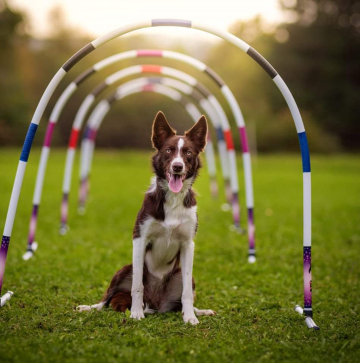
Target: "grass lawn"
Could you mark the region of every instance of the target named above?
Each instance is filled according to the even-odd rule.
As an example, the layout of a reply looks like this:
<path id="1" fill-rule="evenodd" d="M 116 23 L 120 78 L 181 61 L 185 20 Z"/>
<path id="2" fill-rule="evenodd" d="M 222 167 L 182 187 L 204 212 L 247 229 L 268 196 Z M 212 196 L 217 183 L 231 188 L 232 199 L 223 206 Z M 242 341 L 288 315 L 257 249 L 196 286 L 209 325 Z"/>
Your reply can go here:
<path id="1" fill-rule="evenodd" d="M 39 249 L 34 258 L 26 263 L 22 258 L 26 245 L 33 190 L 40 151 L 35 149 L 31 154 L 17 213 L 7 261 L 3 291 L 14 290 L 13 299 L 0 310 L 0 362 L 220 362 L 263 362 L 360 362 L 360 261 L 360 162 L 357 156 L 316 156 L 312 158 L 313 184 L 313 286 L 314 318 L 321 331 L 308 330 L 302 318 L 293 311 L 295 304 L 302 304 L 302 176 L 300 155 L 289 156 L 277 155 L 259 157 L 254 164 L 256 234 L 259 261 L 254 265 L 247 264 L 247 238 L 231 231 L 231 213 L 220 211 L 223 198 L 213 201 L 208 193 L 208 180 L 205 169 L 195 185 L 198 192 L 199 231 L 195 241 L 196 247 L 194 267 L 197 295 L 195 307 L 216 310 L 216 317 L 201 317 L 199 326 L 187 326 L 182 322 L 181 313 L 148 316 L 140 322 L 129 319 L 128 315 L 105 309 L 101 312 L 77 313 L 74 309 L 77 305 L 95 303 L 100 299 L 115 271 L 131 261 L 132 227 L 150 176 L 149 153 L 102 151 L 95 154 L 92 178 L 91 197 L 86 215 L 78 216 L 76 210 L 78 180 L 74 180 L 70 204 L 70 231 L 65 237 L 58 234 L 62 176 L 65 157 L 64 150 L 55 150 L 51 154 L 39 216 L 37 238 Z M 20 150 L 1 149 L 0 164 L 3 171 L 0 181 L 0 220 L 3 227 Z M 243 189 L 240 197 L 244 203 Z"/>

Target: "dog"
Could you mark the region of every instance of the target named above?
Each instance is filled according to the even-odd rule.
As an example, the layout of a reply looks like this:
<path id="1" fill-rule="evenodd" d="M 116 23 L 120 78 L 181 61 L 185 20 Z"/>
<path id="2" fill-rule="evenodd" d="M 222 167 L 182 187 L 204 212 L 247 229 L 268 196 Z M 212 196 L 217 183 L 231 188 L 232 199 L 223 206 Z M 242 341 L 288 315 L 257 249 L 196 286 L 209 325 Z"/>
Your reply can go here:
<path id="1" fill-rule="evenodd" d="M 125 312 L 127 308 L 132 311 L 130 317 L 137 320 L 144 318 L 147 313 L 182 311 L 183 321 L 195 325 L 199 323 L 196 315 L 216 315 L 213 310 L 199 310 L 193 306 L 195 294 L 195 284 L 192 275 L 194 251 L 194 239 L 198 226 L 196 199 L 192 187 L 201 166 L 199 154 L 205 149 L 208 129 L 206 117 L 202 115 L 197 123 L 182 136 L 178 136 L 175 131 L 169 124 L 164 114 L 159 110 L 154 120 L 152 128 L 152 144 L 156 151 L 152 158 L 152 165 L 155 175 L 150 186 L 145 195 L 142 206 L 138 214 L 133 232 L 133 257 L 132 264 L 125 266 L 114 275 L 109 287 L 100 302 L 94 305 L 81 305 L 76 308 L 80 311 L 100 310 L 110 305 L 116 311 Z"/>

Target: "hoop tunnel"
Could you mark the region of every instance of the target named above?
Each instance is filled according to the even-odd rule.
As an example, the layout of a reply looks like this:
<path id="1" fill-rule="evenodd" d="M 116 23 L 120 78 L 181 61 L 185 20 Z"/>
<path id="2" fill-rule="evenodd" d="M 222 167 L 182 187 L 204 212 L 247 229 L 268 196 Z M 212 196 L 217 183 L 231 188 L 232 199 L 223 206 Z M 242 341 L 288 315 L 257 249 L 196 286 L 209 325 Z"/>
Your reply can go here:
<path id="1" fill-rule="evenodd" d="M 72 127 L 72 131 L 69 140 L 65 165 L 65 169 L 63 185 L 63 195 L 61 207 L 61 221 L 60 233 L 65 234 L 68 229 L 68 209 L 72 172 L 79 132 L 83 124 L 86 115 L 93 104 L 97 96 L 109 86 L 128 76 L 144 73 L 154 73 L 176 77 L 191 85 L 195 85 L 197 90 L 207 95 L 208 103 L 203 102 L 202 106 L 209 110 L 212 106 L 220 116 L 219 119 L 222 130 L 225 137 L 230 171 L 230 183 L 232 194 L 231 205 L 232 203 L 233 217 L 235 226 L 238 227 L 239 223 L 238 180 L 237 169 L 235 154 L 229 122 L 226 115 L 217 99 L 202 85 L 197 82 L 195 78 L 183 72 L 169 67 L 154 65 L 134 65 L 116 72 L 105 79 L 105 81 L 98 84 L 84 100 L 79 109 L 75 117 Z"/>
<path id="2" fill-rule="evenodd" d="M 122 60 L 134 58 L 149 57 L 158 57 L 178 60 L 194 67 L 207 75 L 214 80 L 216 84 L 227 99 L 226 89 L 228 88 L 220 77 L 215 71 L 196 59 L 180 53 L 164 50 L 133 50 L 113 55 L 100 61 L 79 75 L 64 91 L 58 100 L 51 114 L 41 154 L 41 159 L 39 164 L 33 200 L 33 207 L 30 222 L 28 241 L 28 257 L 35 249 L 34 241 L 43 185 L 51 141 L 54 128 L 64 107 L 71 96 L 83 82 L 93 74 L 104 68 Z M 226 180 L 227 201 L 233 205 L 233 212 L 235 216 L 235 224 L 239 224 L 240 214 L 237 218 L 238 203 L 236 197 L 232 195 L 230 183 L 230 172 L 226 155 L 227 144 L 220 126 L 216 129 L 218 140 L 218 146 L 223 175 Z M 225 119 L 226 115 L 217 99 L 204 87 L 191 77 L 184 78 L 192 85 L 196 85 L 199 91 L 207 96 L 221 118 Z M 245 167 L 245 180 L 249 181 L 245 184 L 246 198 L 247 202 L 253 200 L 252 176 L 246 174 L 251 172 L 251 164 L 250 167 Z M 90 94 L 84 102 L 77 117 L 85 117 L 86 112 L 93 102 L 93 98 Z M 249 233 L 249 256 L 255 255 L 254 244 L 254 225 L 248 222 L 249 226 L 248 231 L 253 231 L 251 236 Z M 106 81 L 93 90 L 94 96 L 98 95 L 104 88 Z M 253 214 L 253 208 L 248 208 L 249 222 Z M 204 108 L 208 105 L 204 104 L 202 106 L 209 115 L 210 107 Z M 76 142 L 77 133 L 75 131 L 71 142 Z M 231 136 L 226 138 L 228 145 L 232 145 Z M 178 76 L 180 73 L 174 70 L 171 76 Z M 235 99 L 235 109 L 240 109 Z M 241 110 L 236 113 L 241 115 Z M 244 158 L 249 161 L 245 156 Z"/>
<path id="3" fill-rule="evenodd" d="M 187 20 L 173 19 L 153 19 L 132 24 L 116 29 L 92 41 L 76 53 L 59 69 L 47 87 L 36 109 L 28 130 L 20 157 L 5 223 L 0 252 L 0 293 L 2 288 L 7 254 L 11 236 L 20 193 L 28 159 L 35 134 L 41 118 L 51 96 L 61 80 L 72 67 L 88 54 L 105 43 L 121 35 L 140 29 L 158 26 L 172 26 L 192 28 L 206 32 L 227 40 L 254 59 L 270 76 L 281 92 L 291 112 L 299 138 L 303 169 L 304 222 L 303 226 L 304 288 L 304 312 L 306 317 L 305 322 L 309 328 L 318 329 L 312 318 L 312 299 L 311 250 L 311 170 L 308 144 L 304 126 L 299 110 L 293 97 L 287 86 L 280 76 L 267 60 L 245 42 L 230 33 L 216 29 L 207 25 Z M 1 299 L 2 306 L 8 298 L 6 293 Z"/>
<path id="4" fill-rule="evenodd" d="M 93 152 L 95 145 L 95 141 L 98 130 L 105 116 L 102 112 L 102 108 L 106 108 L 112 105 L 117 98 L 118 94 L 123 95 L 122 89 L 127 89 L 132 87 L 136 87 L 144 92 L 149 91 L 162 94 L 161 87 L 152 87 L 152 85 L 160 84 L 167 87 L 162 89 L 166 96 L 182 104 L 187 111 L 196 123 L 201 114 L 194 104 L 188 101 L 187 97 L 181 95 L 180 91 L 196 100 L 201 104 L 200 100 L 205 100 L 202 95 L 190 86 L 177 80 L 165 77 L 142 77 L 128 82 L 118 87 L 116 91 L 98 103 L 88 118 L 81 144 L 80 170 L 79 207 L 80 211 L 84 212 L 87 197 L 89 188 L 88 184 L 92 161 Z M 214 150 L 209 133 L 207 143 L 205 150 L 205 156 L 209 170 L 208 171 L 210 177 L 216 174 L 216 170 Z M 215 120 L 213 120 L 214 115 L 210 116 L 209 118 L 214 127 L 218 125 L 215 113 Z M 178 90 L 172 93 L 171 89 Z"/>

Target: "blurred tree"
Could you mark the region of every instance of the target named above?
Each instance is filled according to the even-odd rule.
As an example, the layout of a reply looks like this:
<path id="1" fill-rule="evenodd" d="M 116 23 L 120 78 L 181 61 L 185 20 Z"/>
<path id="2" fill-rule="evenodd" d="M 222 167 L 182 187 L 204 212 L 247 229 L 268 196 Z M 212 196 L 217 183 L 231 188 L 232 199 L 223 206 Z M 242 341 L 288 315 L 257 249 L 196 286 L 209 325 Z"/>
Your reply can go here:
<path id="1" fill-rule="evenodd" d="M 1 51 L 0 66 L 0 145 L 6 145 L 17 141 L 18 134 L 13 131 L 24 128 L 24 120 L 27 111 L 28 105 L 24 98 L 24 92 L 21 80 L 18 73 L 16 58 L 16 49 L 24 40 L 25 36 L 21 34 L 23 29 L 21 27 L 25 22 L 25 18 L 22 13 L 14 11 L 10 8 L 6 0 L 0 0 L 0 47 Z"/>
<path id="2" fill-rule="evenodd" d="M 339 139 L 345 150 L 360 149 L 360 131 L 358 94 L 360 90 L 359 68 L 360 50 L 360 1 L 300 0 L 281 0 L 285 22 L 277 26 L 264 23 L 260 17 L 246 22 L 236 22 L 229 31 L 245 40 L 267 58 L 280 73 L 291 90 L 301 110 L 308 134 L 311 151 L 335 151 L 339 149 Z M 48 118 L 56 101 L 69 82 L 86 69 L 102 59 L 122 51 L 145 48 L 167 49 L 193 55 L 211 66 L 228 84 L 239 102 L 247 123 L 256 123 L 257 143 L 259 151 L 299 151 L 299 146 L 291 116 L 282 95 L 265 72 L 252 59 L 241 54 L 237 48 L 226 42 L 211 43 L 200 38 L 193 42 L 188 38 L 175 37 L 165 32 L 161 37 L 148 35 L 134 34 L 109 42 L 98 51 L 90 53 L 80 64 L 74 67 L 60 84 L 44 113 L 44 119 Z M 40 39 L 32 37 L 26 32 L 28 22 L 23 14 L 12 10 L 6 0 L 0 0 L 0 43 L 2 55 L 0 59 L 0 145 L 18 144 L 22 143 L 33 112 L 45 88 L 55 73 L 68 58 L 93 38 L 68 22 L 61 6 L 52 8 L 48 19 L 50 26 L 46 37 Z M 160 96 L 145 95 L 128 98 L 112 109 L 98 139 L 100 145 L 106 147 L 150 147 L 148 134 L 144 132 L 144 124 L 148 127 L 159 108 L 165 111 L 171 121 L 181 132 L 190 121 L 181 107 Z M 231 112 L 222 94 L 206 76 L 181 62 L 154 58 L 121 61 L 95 75 L 81 85 L 64 109 L 54 136 L 54 145 L 66 145 L 75 113 L 87 94 L 107 76 L 124 67 L 142 63 L 162 64 L 180 69 L 194 76 L 218 96 L 231 120 Z M 47 123 L 42 121 L 34 143 L 40 146 Z M 110 88 L 100 98 L 110 93 Z"/>
<path id="3" fill-rule="evenodd" d="M 360 66 L 360 1 L 348 0 L 281 0 L 280 2 L 286 17 L 291 23 L 283 23 L 277 30 L 274 43 L 268 56 L 269 61 L 278 67 L 282 77 L 286 80 L 294 94 L 295 98 L 301 107 L 311 112 L 319 126 L 335 135 L 339 136 L 343 147 L 348 150 L 360 150 Z M 271 101 L 276 103 L 275 99 Z"/>
<path id="4" fill-rule="evenodd" d="M 298 152 L 299 145 L 291 115 L 283 97 L 268 75 L 249 57 L 245 57 L 233 46 L 223 42 L 216 47 L 209 58 L 208 62 L 225 80 L 236 97 L 244 115 L 246 124 L 256 123 L 257 150 L 264 152 L 279 151 L 291 151 Z M 298 87 L 297 64 L 291 63 L 288 55 L 284 58 L 282 51 L 278 49 L 279 54 L 278 59 L 274 57 L 274 49 L 279 46 L 278 28 L 269 26 L 258 17 L 250 21 L 235 23 L 229 31 L 249 43 L 271 62 L 285 80 L 294 96 L 301 110 L 308 133 L 309 144 L 312 151 L 323 152 L 332 152 L 338 150 L 338 140 L 320 125 L 310 111 L 303 107 L 303 102 L 297 98 Z M 284 59 L 290 62 L 284 67 Z M 290 71 L 284 76 L 284 68 Z M 240 143 L 237 137 L 236 143 Z"/>

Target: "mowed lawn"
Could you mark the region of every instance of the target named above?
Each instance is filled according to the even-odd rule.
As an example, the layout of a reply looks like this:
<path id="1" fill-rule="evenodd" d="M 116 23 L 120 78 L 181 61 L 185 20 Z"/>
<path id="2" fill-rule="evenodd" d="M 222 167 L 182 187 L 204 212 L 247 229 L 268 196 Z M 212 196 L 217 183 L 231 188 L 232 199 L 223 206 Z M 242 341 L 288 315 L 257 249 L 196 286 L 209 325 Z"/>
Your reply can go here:
<path id="1" fill-rule="evenodd" d="M 303 301 L 302 260 L 302 176 L 300 155 L 275 155 L 258 157 L 254 162 L 256 237 L 259 261 L 253 265 L 247 264 L 247 237 L 231 230 L 231 213 L 220 211 L 224 200 L 221 188 L 219 200 L 213 200 L 209 194 L 207 171 L 203 170 L 195 186 L 198 192 L 199 231 L 197 235 L 194 268 L 197 295 L 195 307 L 216 310 L 215 317 L 199 317 L 200 324 L 194 327 L 184 324 L 180 313 L 147 316 L 145 320 L 133 321 L 125 314 L 106 309 L 100 312 L 79 313 L 74 310 L 77 305 L 95 303 L 100 299 L 116 270 L 131 262 L 133 225 L 151 174 L 148 152 L 100 151 L 95 155 L 92 175 L 91 196 L 86 214 L 82 217 L 77 214 L 78 168 L 74 172 L 73 192 L 70 196 L 70 231 L 65 237 L 58 234 L 62 179 L 65 156 L 64 150 L 52 151 L 40 210 L 37 238 L 39 249 L 34 258 L 26 263 L 22 258 L 26 245 L 32 197 L 40 151 L 36 150 L 31 153 L 20 199 L 7 261 L 3 292 L 14 290 L 14 297 L 0 312 L 0 362 L 7 362 L 248 362 L 360 362 L 360 283 L 360 164 L 358 156 L 316 156 L 312 158 L 313 184 L 313 287 L 314 319 L 321 331 L 312 331 L 305 326 L 303 318 L 294 312 L 294 306 Z M 1 178 L 0 222 L 3 227 L 20 150 L 2 149 L 0 153 Z M 242 225 L 246 223 L 244 190 L 242 186 Z M 240 182 L 243 186 L 242 166 L 239 161 Z"/>

